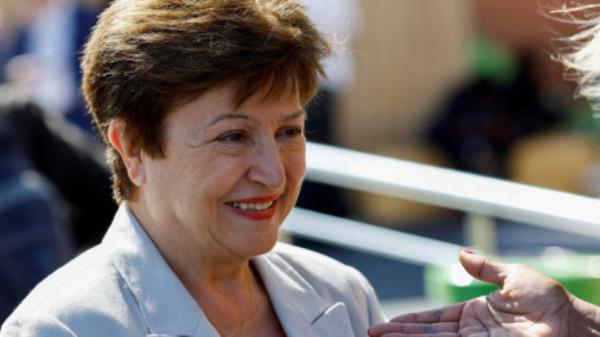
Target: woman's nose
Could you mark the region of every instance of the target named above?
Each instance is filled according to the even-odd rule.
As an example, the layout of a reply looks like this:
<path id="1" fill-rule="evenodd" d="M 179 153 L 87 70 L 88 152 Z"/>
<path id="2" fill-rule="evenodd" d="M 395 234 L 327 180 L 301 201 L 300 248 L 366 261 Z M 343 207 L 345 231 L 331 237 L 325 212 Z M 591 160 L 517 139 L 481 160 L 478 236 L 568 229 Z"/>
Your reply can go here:
<path id="1" fill-rule="evenodd" d="M 250 180 L 261 184 L 271 189 L 277 189 L 283 186 L 285 178 L 285 170 L 281 155 L 280 156 L 279 148 L 275 140 L 271 140 L 261 142 L 261 145 L 257 147 L 253 156 L 252 163 L 249 173 L 249 178 Z"/>

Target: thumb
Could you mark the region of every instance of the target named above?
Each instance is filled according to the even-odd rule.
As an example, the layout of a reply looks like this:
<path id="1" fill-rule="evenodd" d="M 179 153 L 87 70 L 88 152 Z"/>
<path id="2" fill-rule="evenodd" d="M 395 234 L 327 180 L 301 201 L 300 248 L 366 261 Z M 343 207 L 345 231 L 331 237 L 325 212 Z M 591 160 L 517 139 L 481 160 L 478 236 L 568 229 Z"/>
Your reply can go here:
<path id="1" fill-rule="evenodd" d="M 482 281 L 496 285 L 503 286 L 507 273 L 507 265 L 490 259 L 484 256 L 476 254 L 469 250 L 464 250 L 460 252 L 459 257 L 460 262 L 466 271 L 473 277 Z"/>

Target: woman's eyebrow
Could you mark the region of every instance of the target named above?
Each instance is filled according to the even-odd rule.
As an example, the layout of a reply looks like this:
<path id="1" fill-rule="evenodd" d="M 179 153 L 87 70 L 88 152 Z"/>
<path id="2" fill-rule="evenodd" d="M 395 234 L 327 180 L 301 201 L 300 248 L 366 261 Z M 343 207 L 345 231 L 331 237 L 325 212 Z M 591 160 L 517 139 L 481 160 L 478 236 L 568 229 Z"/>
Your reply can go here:
<path id="1" fill-rule="evenodd" d="M 229 112 L 231 113 L 226 113 L 217 117 L 208 124 L 205 129 L 210 127 L 215 124 L 219 123 L 220 121 L 227 120 L 236 119 L 249 120 L 252 118 L 246 114 L 234 112 Z M 281 122 L 285 122 L 296 119 L 302 117 L 306 118 L 307 114 L 305 110 L 302 109 L 282 117 Z"/>
<path id="2" fill-rule="evenodd" d="M 286 122 L 292 120 L 302 117 L 306 118 L 307 116 L 307 112 L 303 109 L 297 111 L 285 116 L 282 118 L 282 122 Z"/>
<path id="3" fill-rule="evenodd" d="M 219 116 L 210 122 L 206 127 L 207 128 L 223 120 L 232 119 L 239 119 L 248 120 L 251 118 L 247 115 L 242 113 L 231 112 Z"/>

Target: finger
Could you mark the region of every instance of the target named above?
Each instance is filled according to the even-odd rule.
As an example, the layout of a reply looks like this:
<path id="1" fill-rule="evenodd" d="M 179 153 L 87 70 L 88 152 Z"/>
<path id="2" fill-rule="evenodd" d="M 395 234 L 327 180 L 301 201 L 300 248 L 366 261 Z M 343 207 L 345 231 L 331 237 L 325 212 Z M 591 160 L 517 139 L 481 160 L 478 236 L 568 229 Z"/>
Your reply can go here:
<path id="1" fill-rule="evenodd" d="M 507 271 L 507 265 L 500 262 L 494 261 L 484 256 L 472 253 L 472 252 L 463 250 L 459 255 L 459 259 L 462 265 L 470 275 L 482 281 L 493 284 L 502 286 L 506 277 Z"/>
<path id="2" fill-rule="evenodd" d="M 461 316 L 464 303 L 460 303 L 449 306 L 437 309 L 431 310 L 415 313 L 411 313 L 397 316 L 392 319 L 391 322 L 404 323 L 426 323 L 449 322 L 454 322 L 459 320 Z"/>
<path id="3" fill-rule="evenodd" d="M 390 333 L 420 334 L 445 333 L 449 332 L 456 333 L 458 332 L 458 322 L 445 322 L 429 324 L 411 323 L 403 323 L 389 322 L 391 323 L 382 324 L 372 327 L 369 331 L 370 334 L 375 336 Z"/>

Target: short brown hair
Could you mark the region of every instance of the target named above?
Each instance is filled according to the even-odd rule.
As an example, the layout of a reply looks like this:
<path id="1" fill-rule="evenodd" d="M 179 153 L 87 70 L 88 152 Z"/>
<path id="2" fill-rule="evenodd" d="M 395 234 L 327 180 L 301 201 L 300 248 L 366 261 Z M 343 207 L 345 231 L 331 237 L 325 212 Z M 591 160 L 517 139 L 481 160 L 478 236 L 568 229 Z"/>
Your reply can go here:
<path id="1" fill-rule="evenodd" d="M 113 174 L 113 194 L 117 202 L 134 198 L 135 187 L 129 179 L 124 163 L 114 148 L 108 143 L 107 132 L 110 121 L 117 118 L 125 121 L 128 134 L 139 142 L 143 150 L 155 158 L 163 157 L 163 121 L 173 106 L 194 98 L 212 88 L 232 82 L 238 84 L 234 103 L 238 105 L 261 90 L 267 89 L 268 96 L 277 96 L 290 89 L 297 93 L 305 105 L 317 91 L 319 76 L 324 76 L 321 60 L 330 53 L 328 44 L 305 15 L 303 6 L 291 0 L 115 0 L 101 15 L 86 46 L 82 60 L 83 83 L 82 88 L 87 105 L 107 145 L 107 158 Z"/>

